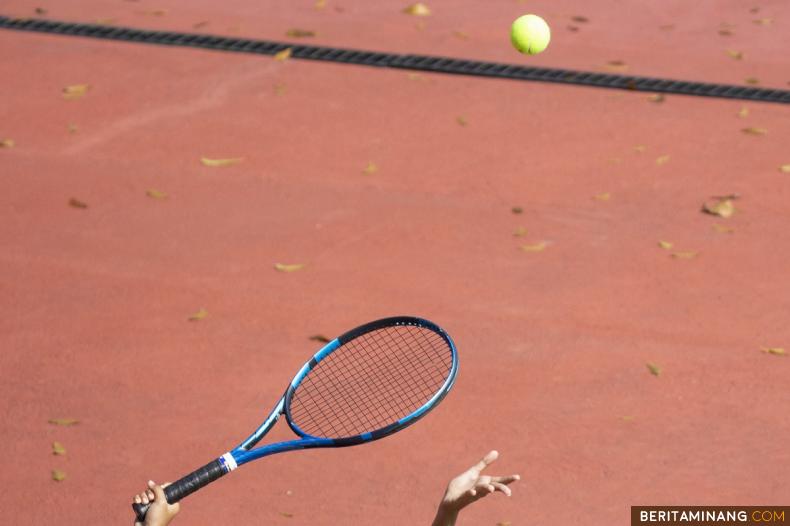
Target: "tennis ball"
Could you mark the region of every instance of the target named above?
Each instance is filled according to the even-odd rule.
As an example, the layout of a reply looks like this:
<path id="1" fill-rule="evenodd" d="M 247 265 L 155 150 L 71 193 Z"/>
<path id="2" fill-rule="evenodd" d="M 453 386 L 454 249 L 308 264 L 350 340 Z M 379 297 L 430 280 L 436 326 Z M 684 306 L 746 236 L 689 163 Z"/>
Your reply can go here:
<path id="1" fill-rule="evenodd" d="M 527 14 L 518 18 L 513 22 L 511 30 L 511 41 L 513 45 L 519 52 L 527 54 L 536 54 L 545 50 L 549 43 L 551 34 L 548 24 L 539 16 L 532 14 Z"/>

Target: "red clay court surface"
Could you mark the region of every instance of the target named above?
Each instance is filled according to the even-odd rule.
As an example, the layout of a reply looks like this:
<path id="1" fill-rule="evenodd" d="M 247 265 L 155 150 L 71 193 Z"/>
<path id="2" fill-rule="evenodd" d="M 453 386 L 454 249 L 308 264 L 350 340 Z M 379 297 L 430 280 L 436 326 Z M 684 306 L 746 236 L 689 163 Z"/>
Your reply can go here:
<path id="1" fill-rule="evenodd" d="M 173 480 L 234 447 L 265 416 L 303 360 L 318 348 L 311 334 L 336 335 L 365 321 L 397 313 L 424 316 L 445 327 L 459 346 L 461 361 L 457 386 L 438 409 L 412 429 L 358 448 L 296 452 L 261 460 L 185 500 L 176 524 L 428 524 L 447 479 L 495 447 L 502 455 L 492 472 L 522 474 L 511 499 L 497 495 L 468 509 L 460 524 L 627 524 L 631 504 L 788 504 L 790 357 L 760 351 L 764 347 L 790 347 L 790 176 L 778 167 L 790 163 L 790 109 L 785 105 L 674 96 L 655 104 L 643 93 L 400 71 L 0 30 L 0 140 L 13 139 L 14 147 L 0 149 L 0 263 L 3 473 L 0 506 L 5 524 L 131 524 L 130 498 L 148 479 Z M 318 11 L 312 0 L 4 1 L 0 15 L 33 17 L 38 6 L 52 19 L 283 40 L 291 27 L 318 31 L 300 43 L 464 58 L 733 84 L 755 77 L 763 87 L 789 89 L 790 5 L 782 1 L 548 2 L 432 0 L 432 15 L 421 20 L 400 12 L 409 2 L 330 0 Z M 508 24 L 525 12 L 541 13 L 555 30 L 552 45 L 542 56 L 523 57 L 509 48 Z M 702 214 L 699 207 L 709 196 L 739 194 L 731 219 Z M 203 167 L 200 158 L 245 158 L 233 167 Z M 64 86 L 90 84 L 83 98 L 63 100 Z M 299 272 L 277 272 L 274 263 L 304 263 Z M 50 425 L 49 418 L 79 418 L 72 427 Z M 66 456 L 51 455 L 52 441 L 64 444 Z M 203 307 L 209 314 L 199 322 L 186 319 Z M 64 470 L 67 479 L 53 482 L 51 470 Z M 149 189 L 167 193 L 163 200 L 145 195 Z M 68 206 L 73 197 L 89 207 Z M 362 174 L 371 161 L 379 170 Z"/>

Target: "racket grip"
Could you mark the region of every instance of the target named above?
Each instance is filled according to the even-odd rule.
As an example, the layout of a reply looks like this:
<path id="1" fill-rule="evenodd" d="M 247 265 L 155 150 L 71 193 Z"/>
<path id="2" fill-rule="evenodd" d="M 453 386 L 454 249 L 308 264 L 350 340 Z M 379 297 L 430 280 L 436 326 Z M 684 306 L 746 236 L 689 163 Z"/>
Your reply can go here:
<path id="1" fill-rule="evenodd" d="M 218 459 L 217 459 L 198 469 L 164 488 L 164 492 L 168 503 L 174 504 L 182 499 L 226 474 L 225 469 Z M 150 504 L 143 504 L 133 503 L 132 506 L 136 516 L 136 522 L 144 523 Z"/>

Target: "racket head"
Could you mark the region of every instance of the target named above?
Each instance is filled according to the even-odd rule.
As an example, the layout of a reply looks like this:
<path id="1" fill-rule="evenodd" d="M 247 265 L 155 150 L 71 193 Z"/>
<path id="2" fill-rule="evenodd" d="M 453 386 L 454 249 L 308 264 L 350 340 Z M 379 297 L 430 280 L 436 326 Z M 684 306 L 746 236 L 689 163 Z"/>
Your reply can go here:
<path id="1" fill-rule="evenodd" d="M 345 446 L 378 439 L 403 429 L 416 422 L 442 401 L 454 384 L 458 369 L 458 354 L 453 341 L 445 331 L 433 322 L 418 317 L 398 316 L 373 321 L 345 333 L 329 343 L 311 358 L 293 379 L 284 396 L 284 414 L 289 425 L 296 434 L 307 439 L 331 439 L 334 446 Z"/>

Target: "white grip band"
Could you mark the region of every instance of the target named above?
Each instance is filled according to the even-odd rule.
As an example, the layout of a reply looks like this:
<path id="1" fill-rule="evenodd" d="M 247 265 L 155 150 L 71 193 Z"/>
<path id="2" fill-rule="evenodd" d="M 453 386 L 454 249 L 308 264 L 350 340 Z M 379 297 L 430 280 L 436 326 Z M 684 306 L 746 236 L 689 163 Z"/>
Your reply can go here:
<path id="1" fill-rule="evenodd" d="M 226 468 L 229 473 L 234 470 L 238 467 L 234 457 L 233 457 L 230 452 L 223 454 L 220 458 L 221 461 Z"/>

